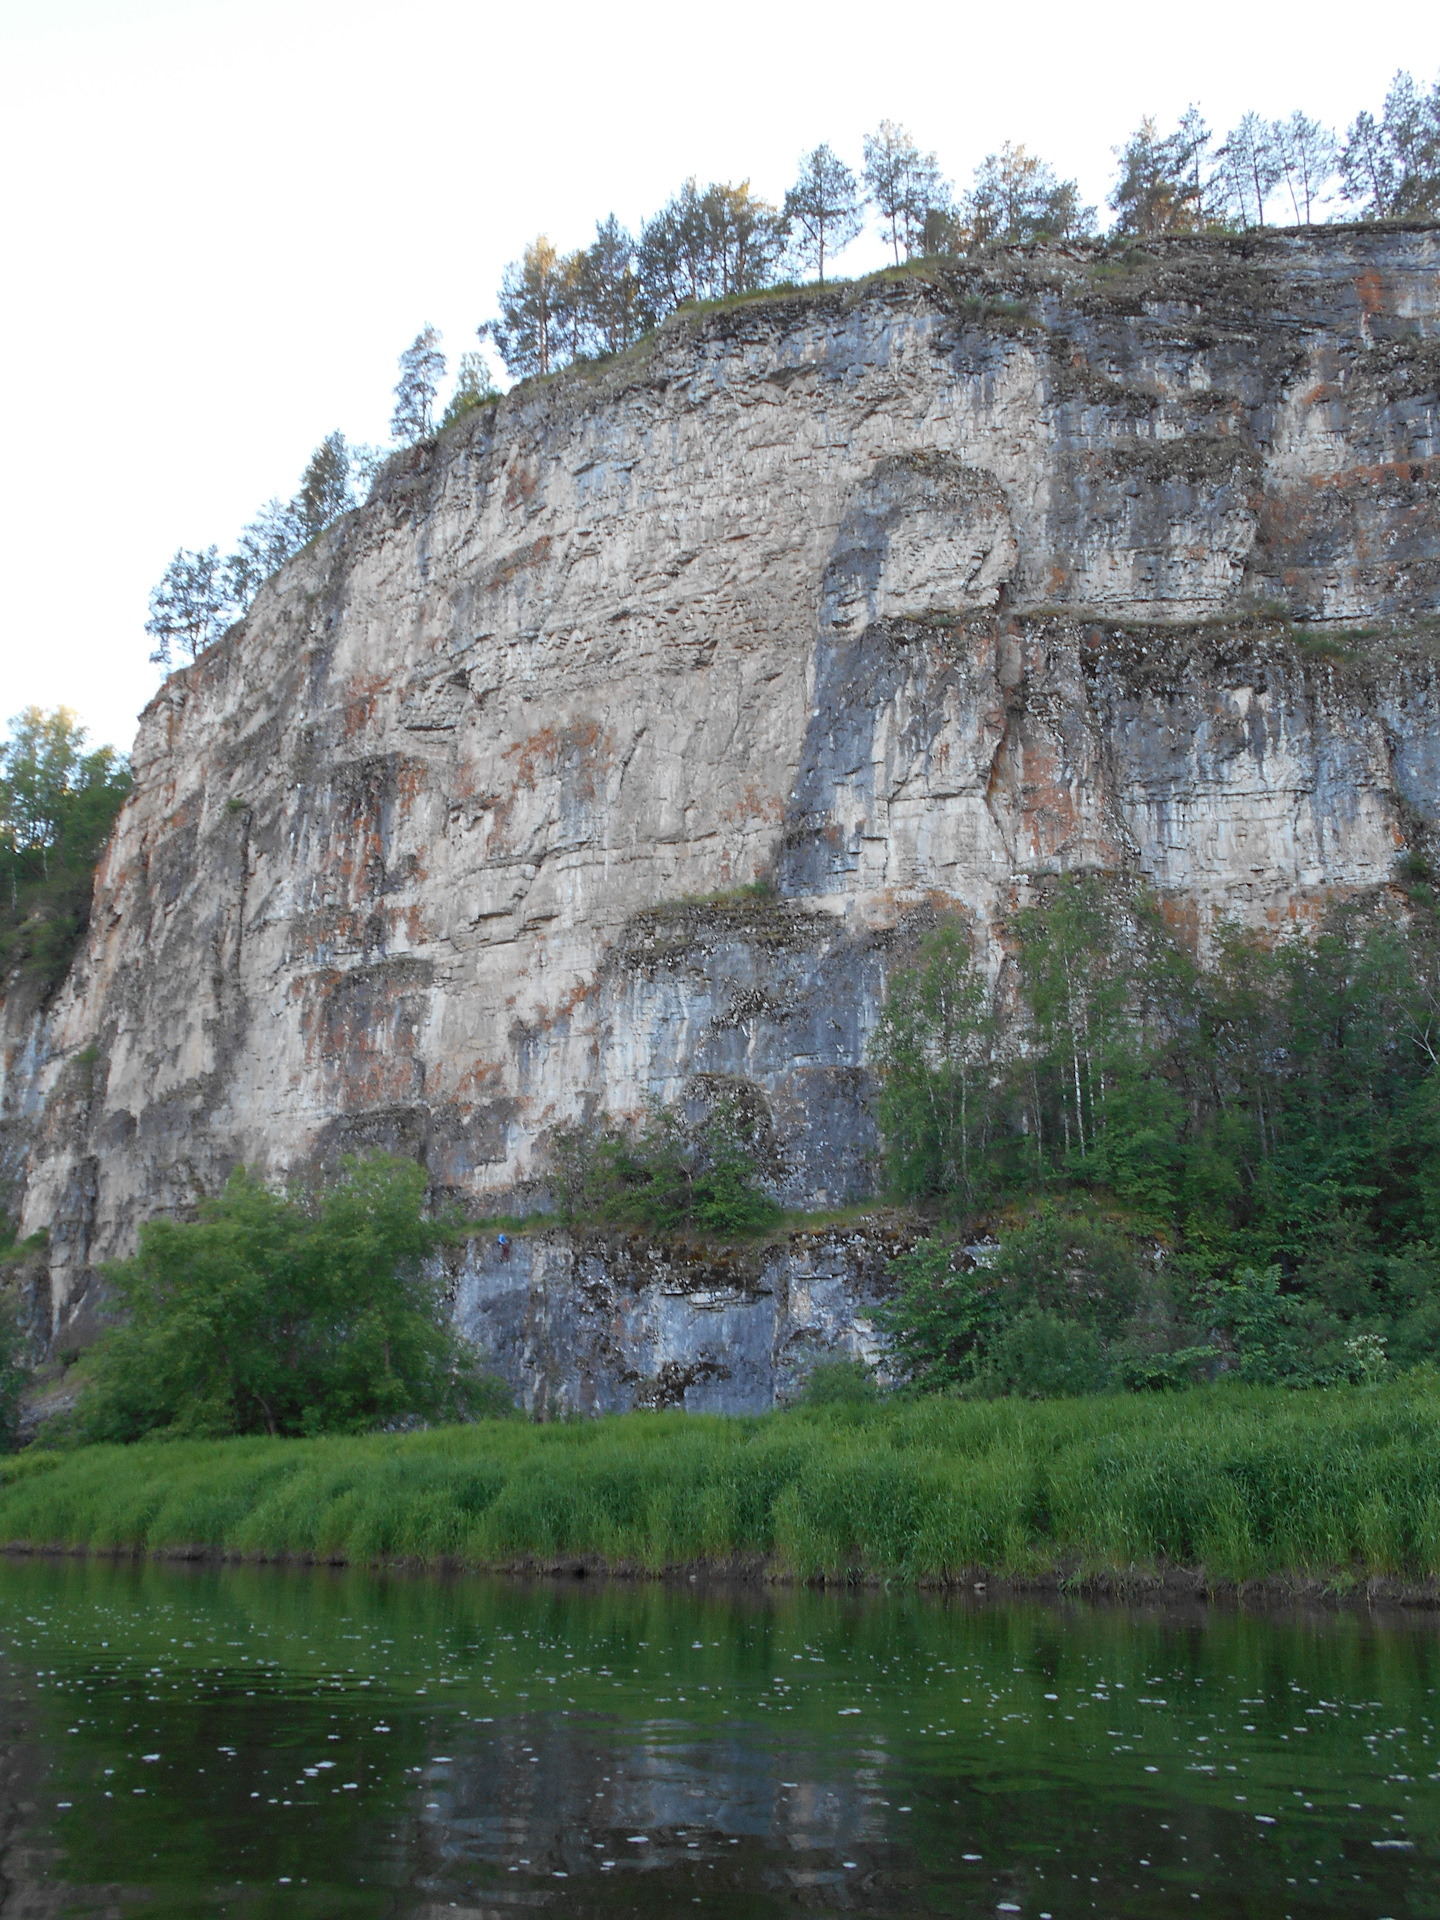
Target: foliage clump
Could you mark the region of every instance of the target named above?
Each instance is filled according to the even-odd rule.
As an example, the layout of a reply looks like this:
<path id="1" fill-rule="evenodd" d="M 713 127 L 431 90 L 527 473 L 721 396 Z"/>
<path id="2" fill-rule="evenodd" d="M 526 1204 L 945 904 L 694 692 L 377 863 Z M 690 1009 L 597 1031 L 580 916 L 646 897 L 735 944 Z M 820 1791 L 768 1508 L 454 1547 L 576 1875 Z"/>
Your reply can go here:
<path id="1" fill-rule="evenodd" d="M 637 1125 L 612 1124 L 560 1132 L 553 1143 L 558 1202 L 566 1220 L 593 1219 L 669 1233 L 692 1229 L 725 1237 L 760 1232 L 778 1223 L 782 1210 L 763 1184 L 763 1117 L 736 1093 L 722 1093 L 699 1122 L 688 1123 L 674 1107 L 656 1107 Z"/>
<path id="2" fill-rule="evenodd" d="M 94 867 L 132 782 L 125 761 L 108 746 L 86 752 L 86 733 L 70 710 L 62 707 L 48 713 L 31 706 L 11 722 L 10 737 L 0 749 L 0 983 L 19 972 L 46 993 L 63 977 L 88 922 Z"/>
<path id="3" fill-rule="evenodd" d="M 347 1163 L 340 1179 L 319 1191 L 276 1194 L 241 1167 L 191 1224 L 159 1219 L 143 1227 L 136 1257 L 108 1269 L 112 1297 L 126 1318 L 93 1349 L 74 1424 L 76 1437 L 90 1442 L 212 1435 L 352 1433 L 509 1411 L 509 1392 L 482 1372 L 448 1323 L 441 1284 L 426 1265 L 450 1229 L 425 1215 L 425 1172 L 411 1161 L 379 1156 Z"/>
<path id="4" fill-rule="evenodd" d="M 918 965 L 895 976 L 872 1054 L 881 1074 L 880 1114 L 892 1190 L 938 1215 L 938 1230 L 893 1266 L 898 1292 L 883 1314 L 902 1371 L 921 1389 L 1034 1394 L 1182 1385 L 1224 1373 L 1249 1381 L 1297 1386 L 1366 1380 L 1440 1358 L 1440 935 L 1425 884 L 1416 883 L 1404 914 L 1336 906 L 1316 934 L 1270 942 L 1231 927 L 1205 967 L 1173 936 L 1155 899 L 1094 876 L 1069 876 L 1007 929 L 1011 954 L 997 984 L 977 966 L 963 927 L 945 922 L 924 941 Z M 964 1251 L 966 1233 L 991 1236 Z"/>

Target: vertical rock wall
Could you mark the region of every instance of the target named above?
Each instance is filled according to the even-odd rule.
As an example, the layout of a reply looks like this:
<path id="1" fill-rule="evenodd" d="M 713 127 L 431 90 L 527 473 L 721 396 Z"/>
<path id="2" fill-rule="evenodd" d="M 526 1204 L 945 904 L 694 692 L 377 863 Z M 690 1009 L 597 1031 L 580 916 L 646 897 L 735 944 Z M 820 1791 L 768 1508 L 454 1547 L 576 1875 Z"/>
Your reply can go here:
<path id="1" fill-rule="evenodd" d="M 779 1190 L 790 1204 L 830 1204 L 869 1190 L 874 1134 L 865 1056 L 890 966 L 937 910 L 962 908 L 993 960 L 1007 916 L 1051 873 L 1089 865 L 1149 878 L 1199 943 L 1222 917 L 1277 927 L 1312 914 L 1331 892 L 1381 888 L 1440 800 L 1434 637 L 1440 603 L 1438 233 L 1374 228 L 998 254 L 956 273 L 926 271 L 675 320 L 627 359 L 526 387 L 388 466 L 371 500 L 278 574 L 227 638 L 165 684 L 141 720 L 131 798 L 99 870 L 90 932 L 63 989 L 46 1008 L 3 1005 L 3 1164 L 27 1231 L 48 1227 L 56 1328 L 80 1324 L 99 1260 L 129 1247 L 139 1219 L 189 1206 L 241 1159 L 273 1175 L 370 1144 L 420 1153 L 437 1188 L 480 1210 L 538 1198 L 555 1127 L 741 1081 L 770 1115 Z"/>

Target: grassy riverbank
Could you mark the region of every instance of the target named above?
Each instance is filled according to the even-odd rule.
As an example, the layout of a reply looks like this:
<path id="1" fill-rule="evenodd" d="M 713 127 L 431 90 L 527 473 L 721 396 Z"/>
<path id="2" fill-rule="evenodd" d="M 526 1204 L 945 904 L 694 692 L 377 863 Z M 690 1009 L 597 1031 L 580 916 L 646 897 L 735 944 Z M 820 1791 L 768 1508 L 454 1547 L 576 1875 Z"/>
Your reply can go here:
<path id="1" fill-rule="evenodd" d="M 926 1582 L 971 1578 L 977 1569 L 1014 1579 L 1127 1577 L 1169 1567 L 1200 1567 L 1216 1583 L 1290 1576 L 1347 1584 L 1369 1576 L 1421 1581 L 1440 1574 L 1440 1376 L 1418 1375 L 1387 1387 L 1304 1392 L 1234 1387 L 1172 1395 L 1102 1397 L 1041 1403 L 928 1401 L 855 1410 L 798 1410 L 747 1420 L 653 1413 L 543 1428 L 514 1420 L 412 1434 L 339 1439 L 179 1442 L 20 1455 L 0 1465 L 0 1543 L 22 1547 L 331 1558 L 360 1563 L 404 1559 L 492 1568 L 579 1560 L 646 1572 L 691 1565 L 763 1567 L 784 1578 L 878 1576 Z"/>

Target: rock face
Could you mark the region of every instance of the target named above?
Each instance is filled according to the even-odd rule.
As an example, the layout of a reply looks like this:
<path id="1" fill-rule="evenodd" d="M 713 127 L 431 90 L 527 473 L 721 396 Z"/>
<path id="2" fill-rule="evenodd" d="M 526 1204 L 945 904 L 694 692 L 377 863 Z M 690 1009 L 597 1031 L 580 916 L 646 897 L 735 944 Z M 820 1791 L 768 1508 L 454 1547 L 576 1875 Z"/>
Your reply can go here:
<path id="1" fill-rule="evenodd" d="M 503 1248 L 495 1237 L 472 1239 L 451 1266 L 451 1294 L 456 1324 L 535 1417 L 667 1407 L 732 1414 L 760 1412 L 795 1396 L 818 1359 L 851 1356 L 883 1369 L 885 1342 L 870 1316 L 888 1291 L 885 1263 L 913 1243 L 913 1233 L 881 1217 L 854 1228 L 795 1231 L 761 1246 L 720 1251 L 672 1243 L 661 1248 L 640 1235 L 553 1231 L 516 1236 Z"/>
<path id="2" fill-rule="evenodd" d="M 77 1324 L 99 1259 L 128 1248 L 140 1218 L 190 1205 L 241 1159 L 272 1175 L 372 1143 L 422 1154 L 435 1186 L 482 1210 L 535 1202 L 555 1127 L 744 1080 L 772 1119 L 778 1189 L 789 1204 L 833 1204 L 871 1190 L 874 1137 L 865 1056 L 890 965 L 938 909 L 962 908 L 996 966 L 1006 918 L 1045 874 L 1086 865 L 1148 876 L 1199 944 L 1221 918 L 1281 927 L 1335 892 L 1379 888 L 1440 807 L 1440 710 L 1432 645 L 1440 602 L 1440 232 L 1384 227 L 1001 254 L 961 273 L 924 272 L 676 319 L 629 358 L 530 385 L 389 464 L 371 500 L 279 573 L 224 641 L 166 683 L 141 719 L 133 792 L 100 868 L 88 940 L 50 1006 L 4 1008 L 4 1161 L 30 1230 L 48 1226 L 55 1328 Z"/>

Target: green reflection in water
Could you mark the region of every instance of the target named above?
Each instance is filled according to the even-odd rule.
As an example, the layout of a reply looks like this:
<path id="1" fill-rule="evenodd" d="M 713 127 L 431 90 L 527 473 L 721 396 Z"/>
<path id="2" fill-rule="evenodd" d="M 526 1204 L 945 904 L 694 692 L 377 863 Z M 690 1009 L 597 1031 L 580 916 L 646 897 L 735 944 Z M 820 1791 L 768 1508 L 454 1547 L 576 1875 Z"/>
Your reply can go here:
<path id="1" fill-rule="evenodd" d="M 5 1751 L 6 1911 L 325 1917 L 487 1915 L 538 1907 L 561 1913 L 861 1914 L 1194 1915 L 1440 1915 L 1436 1627 L 1431 1617 L 1264 1616 L 931 1599 L 366 1576 L 360 1573 L 0 1561 Z"/>

